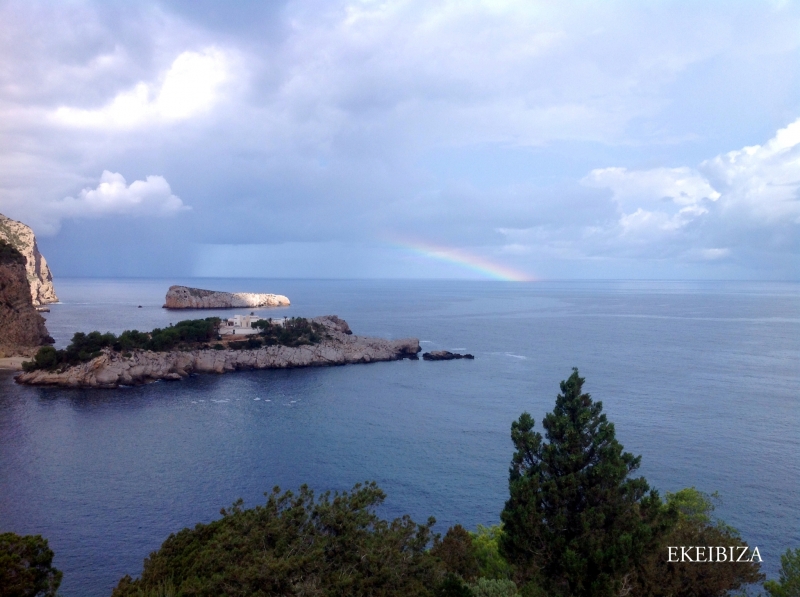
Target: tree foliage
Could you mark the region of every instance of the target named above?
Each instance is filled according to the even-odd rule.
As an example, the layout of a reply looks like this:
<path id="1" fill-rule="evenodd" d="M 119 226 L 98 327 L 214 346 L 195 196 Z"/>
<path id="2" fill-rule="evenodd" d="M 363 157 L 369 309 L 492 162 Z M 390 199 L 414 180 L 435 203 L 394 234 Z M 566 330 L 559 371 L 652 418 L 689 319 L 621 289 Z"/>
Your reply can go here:
<path id="1" fill-rule="evenodd" d="M 712 514 L 715 508 L 713 501 L 719 499 L 716 494 L 708 495 L 692 487 L 666 494 L 665 511 L 677 515 L 670 530 L 662 536 L 660 542 L 638 561 L 634 595 L 658 597 L 722 597 L 746 585 L 763 580 L 759 562 L 669 562 L 668 546 L 747 547 L 734 528 L 714 518 Z"/>
<path id="2" fill-rule="evenodd" d="M 0 265 L 13 264 L 25 265 L 27 262 L 26 258 L 13 246 L 0 238 Z"/>
<path id="3" fill-rule="evenodd" d="M 157 328 L 148 333 L 131 330 L 124 331 L 118 337 L 110 332 L 103 334 L 97 331 L 87 333 L 79 332 L 75 333 L 69 345 L 64 350 L 57 350 L 49 346 L 40 348 L 32 361 L 23 363 L 23 368 L 27 371 L 42 369 L 53 370 L 76 365 L 82 362 L 86 362 L 102 354 L 102 350 L 109 347 L 118 352 L 125 352 L 135 349 L 158 351 L 171 350 L 179 346 L 193 347 L 215 338 L 220 321 L 217 316 L 203 319 L 184 320 L 165 328 Z"/>
<path id="4" fill-rule="evenodd" d="M 800 548 L 794 550 L 788 549 L 781 557 L 781 567 L 778 580 L 769 580 L 764 583 L 764 588 L 771 597 L 800 597 Z"/>
<path id="5" fill-rule="evenodd" d="M 266 505 L 244 510 L 240 501 L 228 510 L 223 509 L 221 519 L 170 535 L 159 550 L 146 559 L 141 579 L 122 578 L 112 597 L 137 597 L 171 581 L 177 596 L 242 596 L 255 597 L 272 595 L 337 596 L 429 596 L 442 579 L 442 572 L 427 548 L 432 539 L 433 518 L 421 526 L 407 516 L 391 521 L 381 520 L 374 512 L 386 495 L 373 483 L 355 486 L 351 492 L 322 494 L 318 499 L 306 485 L 296 494 L 275 489 L 268 495 Z"/>
<path id="6" fill-rule="evenodd" d="M 627 590 L 636 561 L 653 546 L 659 530 L 660 500 L 655 492 L 651 492 L 645 479 L 630 476 L 639 468 L 640 458 L 626 452 L 616 439 L 614 426 L 602 412 L 602 402 L 593 402 L 589 394 L 581 393 L 584 380 L 574 368 L 572 375 L 561 384 L 554 410 L 543 421 L 547 442 L 534 429 L 534 419 L 525 412 L 512 425 L 511 437 L 516 449 L 512 459 L 509 482 L 510 496 L 501 515 L 504 527 L 500 545 L 503 553 L 516 569 L 516 580 L 541 586 L 550 595 L 605 597 Z"/>
<path id="7" fill-rule="evenodd" d="M 480 577 L 475 583 L 471 583 L 469 587 L 473 597 L 517 597 L 519 594 L 515 583 L 508 579 L 491 579 Z"/>
<path id="8" fill-rule="evenodd" d="M 0 597 L 54 597 L 62 579 L 62 573 L 52 566 L 53 552 L 49 547 L 47 540 L 38 535 L 32 536 L 21 536 L 9 532 L 0 534 Z"/>
<path id="9" fill-rule="evenodd" d="M 273 323 L 271 319 L 262 319 L 251 324 L 253 328 L 257 328 L 264 344 L 268 346 L 277 345 L 294 347 L 319 343 L 325 335 L 324 327 L 320 324 L 304 318 L 293 317 L 284 320 L 283 324 Z"/>
<path id="10" fill-rule="evenodd" d="M 431 553 L 441 561 L 446 571 L 467 581 L 474 580 L 479 574 L 479 563 L 472 536 L 465 528 L 458 524 L 448 529 L 443 539 L 435 544 Z"/>
<path id="11" fill-rule="evenodd" d="M 479 569 L 478 576 L 488 579 L 499 580 L 509 580 L 512 574 L 511 567 L 500 552 L 499 545 L 503 532 L 502 525 L 494 525 L 489 527 L 478 525 L 476 531 L 470 533 L 478 562 Z"/>

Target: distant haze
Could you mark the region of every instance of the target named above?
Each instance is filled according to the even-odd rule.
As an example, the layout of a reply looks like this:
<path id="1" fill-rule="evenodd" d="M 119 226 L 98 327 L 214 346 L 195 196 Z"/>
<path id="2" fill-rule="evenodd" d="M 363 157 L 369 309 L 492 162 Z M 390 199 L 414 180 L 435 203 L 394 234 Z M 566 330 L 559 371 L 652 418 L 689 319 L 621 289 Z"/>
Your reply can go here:
<path id="1" fill-rule="evenodd" d="M 540 279 L 567 278 L 701 278 L 800 279 L 800 4 L 786 1 L 741 2 L 357 1 L 222 2 L 199 0 L 139 2 L 0 1 L 0 213 L 32 225 L 55 276 L 143 276 Z"/>

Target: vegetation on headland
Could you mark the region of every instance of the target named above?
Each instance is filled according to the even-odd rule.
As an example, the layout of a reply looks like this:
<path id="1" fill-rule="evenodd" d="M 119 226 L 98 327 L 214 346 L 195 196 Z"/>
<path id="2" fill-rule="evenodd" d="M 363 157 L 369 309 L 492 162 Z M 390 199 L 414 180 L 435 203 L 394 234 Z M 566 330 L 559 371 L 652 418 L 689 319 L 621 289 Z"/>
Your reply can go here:
<path id="1" fill-rule="evenodd" d="M 27 261 L 25 257 L 12 245 L 0 239 L 0 265 L 11 264 L 16 264 L 25 265 Z"/>
<path id="2" fill-rule="evenodd" d="M 109 332 L 104 334 L 94 331 L 87 334 L 80 332 L 75 333 L 69 345 L 64 349 L 58 350 L 49 346 L 41 347 L 32 361 L 23 363 L 23 370 L 30 371 L 39 369 L 54 370 L 61 369 L 91 360 L 102 354 L 102 350 L 109 347 L 118 352 L 128 352 L 136 349 L 158 351 L 167 351 L 182 347 L 191 348 L 216 338 L 220 321 L 216 316 L 210 318 L 181 321 L 166 328 L 157 328 L 148 333 L 135 330 L 126 330 L 118 336 Z"/>
<path id="3" fill-rule="evenodd" d="M 636 474 L 641 459 L 626 452 L 616 438 L 614 426 L 602 413 L 602 404 L 581 391 L 584 381 L 575 370 L 562 384 L 553 412 L 543 418 L 544 436 L 535 430 L 533 418 L 525 412 L 510 427 L 514 448 L 509 477 L 509 498 L 500 516 L 503 524 L 470 532 L 456 524 L 442 537 L 433 533 L 434 518 L 420 525 L 407 516 L 389 521 L 375 514 L 386 495 L 373 483 L 355 486 L 350 492 L 316 495 L 304 485 L 297 494 L 274 488 L 263 505 L 245 509 L 241 500 L 221 512 L 221 519 L 173 534 L 145 560 L 140 578 L 123 577 L 111 597 L 234 596 L 301 595 L 311 597 L 358 596 L 400 597 L 651 597 L 720 597 L 764 578 L 759 570 L 760 558 L 753 557 L 736 530 L 713 517 L 715 496 L 690 488 L 661 496 Z M 763 584 L 771 597 L 800 597 L 800 549 L 783 555 L 780 579 Z M 749 556 L 738 561 L 670 561 L 670 548 L 677 546 L 740 548 Z"/>
<path id="4" fill-rule="evenodd" d="M 275 323 L 270 319 L 263 319 L 253 323 L 252 327 L 260 330 L 259 335 L 264 345 L 269 346 L 275 345 L 292 346 L 310 345 L 319 343 L 326 335 L 324 327 L 320 324 L 304 318 L 293 317 L 283 320 L 282 324 Z"/>
<path id="5" fill-rule="evenodd" d="M 58 350 L 50 346 L 41 347 L 31 361 L 23 363 L 24 371 L 45 370 L 55 371 L 86 362 L 101 355 L 103 349 L 109 348 L 124 354 L 134 350 L 149 350 L 159 352 L 185 349 L 210 348 L 208 343 L 218 338 L 220 319 L 215 316 L 203 319 L 184 320 L 165 328 L 157 328 L 148 333 L 135 330 L 127 330 L 118 335 L 94 331 L 87 334 L 80 332 L 74 334 L 71 343 L 64 349 Z M 323 326 L 304 318 L 287 318 L 283 325 L 265 319 L 254 323 L 253 327 L 259 329 L 258 335 L 247 336 L 245 340 L 232 340 L 227 342 L 227 349 L 255 349 L 265 346 L 279 345 L 293 347 L 318 343 L 325 335 Z M 225 349 L 225 345 L 217 343 L 212 348 Z"/>

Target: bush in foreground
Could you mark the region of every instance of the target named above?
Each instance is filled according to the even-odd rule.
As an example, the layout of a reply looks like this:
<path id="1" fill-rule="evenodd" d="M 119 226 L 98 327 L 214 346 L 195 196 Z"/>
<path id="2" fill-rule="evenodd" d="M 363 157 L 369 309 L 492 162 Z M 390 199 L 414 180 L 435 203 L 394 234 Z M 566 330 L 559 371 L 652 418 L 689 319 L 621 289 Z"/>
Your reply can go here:
<path id="1" fill-rule="evenodd" d="M 771 580 L 764 583 L 764 588 L 771 597 L 800 597 L 800 548 L 793 550 L 787 550 L 781 557 L 781 567 L 778 581 Z"/>
<path id="2" fill-rule="evenodd" d="M 427 596 L 443 576 L 436 560 L 427 549 L 432 539 L 433 518 L 423 525 L 415 524 L 408 516 L 390 521 L 379 519 L 374 510 L 386 496 L 374 483 L 355 486 L 351 492 L 322 494 L 318 499 L 306 485 L 296 494 L 275 489 L 268 495 L 266 505 L 244 510 L 239 500 L 231 509 L 221 511 L 222 518 L 209 524 L 202 524 L 170 536 L 159 550 L 146 559 L 141 579 L 122 578 L 112 597 L 136 597 L 155 594 L 169 583 L 176 595 L 216 597 L 220 595 L 257 597 L 275 595 L 333 596 Z"/>
<path id="3" fill-rule="evenodd" d="M 49 547 L 47 540 L 38 535 L 32 536 L 21 536 L 9 532 L 0 534 L 0 597 L 54 597 L 62 579 L 62 573 L 52 566 L 53 552 Z"/>

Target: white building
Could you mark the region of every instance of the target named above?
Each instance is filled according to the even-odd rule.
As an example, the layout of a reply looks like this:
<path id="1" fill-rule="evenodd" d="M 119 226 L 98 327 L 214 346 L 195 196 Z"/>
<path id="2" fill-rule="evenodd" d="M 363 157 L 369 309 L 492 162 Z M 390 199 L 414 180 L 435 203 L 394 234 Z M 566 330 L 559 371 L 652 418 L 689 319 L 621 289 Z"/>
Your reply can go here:
<path id="1" fill-rule="evenodd" d="M 257 333 L 261 330 L 252 327 L 252 323 L 266 319 L 252 314 L 248 315 L 235 315 L 230 318 L 222 320 L 219 330 L 220 335 L 248 335 Z M 283 326 L 285 322 L 286 318 L 269 318 L 269 321 L 274 324 Z"/>

